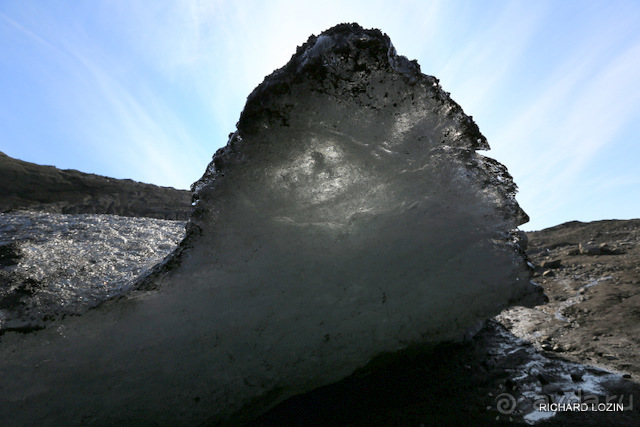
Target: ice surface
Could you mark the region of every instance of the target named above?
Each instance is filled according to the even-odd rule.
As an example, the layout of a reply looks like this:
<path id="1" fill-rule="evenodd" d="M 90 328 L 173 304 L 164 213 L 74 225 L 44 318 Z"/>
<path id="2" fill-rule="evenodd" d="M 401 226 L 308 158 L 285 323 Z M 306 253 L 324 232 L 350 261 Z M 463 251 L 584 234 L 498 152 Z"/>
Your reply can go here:
<path id="1" fill-rule="evenodd" d="M 101 307 L 29 336 L 6 334 L 0 347 L 0 411 L 12 411 L 19 423 L 120 422 L 156 421 L 185 423 L 247 420 L 288 397 L 344 378 L 382 353 L 391 353 L 415 344 L 425 345 L 461 338 L 469 328 L 512 304 L 532 305 L 543 301 L 538 288 L 529 282 L 529 273 L 515 228 L 527 219 L 515 201 L 515 185 L 504 166 L 475 152 L 489 147 L 472 119 L 442 90 L 436 78 L 420 74 L 418 64 L 396 54 L 388 38 L 377 30 L 364 30 L 356 25 L 341 25 L 307 41 L 284 67 L 270 75 L 254 90 L 226 147 L 218 151 L 203 177 L 193 185 L 197 200 L 186 237 L 170 260 L 139 284 L 141 289 L 154 289 Z"/>
<path id="2" fill-rule="evenodd" d="M 23 211 L 0 214 L 0 248 L 11 244 L 19 256 L 12 265 L 1 266 L 3 282 L 0 286 L 0 332 L 7 330 L 26 330 L 45 327 L 45 320 L 71 314 L 80 314 L 108 299 L 126 294 L 131 288 L 135 280 L 170 253 L 184 237 L 184 222 L 143 218 L 133 218 L 110 215 L 70 215 Z"/>

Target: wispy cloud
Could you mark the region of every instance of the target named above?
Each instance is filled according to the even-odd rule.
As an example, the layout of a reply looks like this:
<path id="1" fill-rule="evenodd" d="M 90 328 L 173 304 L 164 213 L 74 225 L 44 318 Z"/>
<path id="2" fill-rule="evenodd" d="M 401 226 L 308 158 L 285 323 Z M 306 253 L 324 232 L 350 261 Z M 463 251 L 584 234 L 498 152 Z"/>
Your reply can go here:
<path id="1" fill-rule="evenodd" d="M 500 87 L 518 71 L 517 67 L 526 55 L 540 27 L 546 8 L 542 6 L 512 2 L 508 2 L 502 7 L 493 7 L 491 19 L 487 21 L 486 17 L 466 16 L 454 30 L 463 32 L 465 27 L 471 27 L 476 31 L 468 31 L 462 40 L 457 40 L 455 45 L 446 44 L 451 51 L 441 57 L 447 59 L 433 72 L 440 76 L 442 85 L 452 92 L 454 98 L 462 104 L 465 110 L 476 116 L 484 112 L 493 110 L 499 94 Z M 455 40 L 455 35 L 448 33 L 449 40 Z M 426 52 L 431 48 L 427 45 Z"/>
<path id="2" fill-rule="evenodd" d="M 104 105 L 96 109 L 101 114 L 108 114 L 110 117 L 100 119 L 94 116 L 90 122 L 81 124 L 84 136 L 97 147 L 109 147 L 101 150 L 119 163 L 118 168 L 124 176 L 133 171 L 147 181 L 169 186 L 173 185 L 185 188 L 198 177 L 192 174 L 193 161 L 189 160 L 203 156 L 203 149 L 196 143 L 180 121 L 165 104 L 163 100 L 145 90 L 138 89 L 135 93 L 87 58 L 77 57 L 91 74 L 91 83 L 95 83 L 96 95 Z M 191 177 L 185 181 L 185 175 Z"/>
<path id="3" fill-rule="evenodd" d="M 640 102 L 640 41 L 611 58 L 612 42 L 601 38 L 596 42 L 588 41 L 575 54 L 568 58 L 545 79 L 547 83 L 529 106 L 516 113 L 513 120 L 494 138 L 506 147 L 503 151 L 516 172 L 523 203 L 536 209 L 546 205 L 546 216 L 568 204 L 577 203 L 580 197 L 588 197 L 588 192 L 572 191 L 592 175 L 599 156 L 606 154 L 607 146 L 614 144 L 621 131 L 637 122 Z M 611 170 L 610 174 L 617 175 L 626 171 Z"/>
<path id="4" fill-rule="evenodd" d="M 78 147 L 73 156 L 81 158 L 93 157 L 96 164 L 100 163 L 114 176 L 186 188 L 198 177 L 211 154 L 196 139 L 175 112 L 161 92 L 157 94 L 144 69 L 131 68 L 123 70 L 120 58 L 93 39 L 69 30 L 46 17 L 41 17 L 37 27 L 28 28 L 19 24 L 4 15 L 3 19 L 40 46 L 45 55 L 55 58 L 59 68 L 53 72 L 52 83 L 46 84 L 52 71 L 44 67 L 33 67 L 37 78 L 50 95 L 47 99 L 65 120 L 66 134 Z M 45 28 L 44 33 L 40 33 L 40 28 Z"/>

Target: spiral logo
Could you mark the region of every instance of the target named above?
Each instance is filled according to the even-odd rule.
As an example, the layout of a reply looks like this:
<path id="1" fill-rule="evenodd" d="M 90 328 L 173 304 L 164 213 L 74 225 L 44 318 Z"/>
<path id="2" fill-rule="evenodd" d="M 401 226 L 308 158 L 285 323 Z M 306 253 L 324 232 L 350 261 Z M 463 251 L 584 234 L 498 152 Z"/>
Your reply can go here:
<path id="1" fill-rule="evenodd" d="M 516 401 L 515 397 L 508 393 L 501 393 L 500 395 L 496 396 L 495 400 L 497 409 L 501 414 L 508 415 L 512 414 L 516 408 Z"/>

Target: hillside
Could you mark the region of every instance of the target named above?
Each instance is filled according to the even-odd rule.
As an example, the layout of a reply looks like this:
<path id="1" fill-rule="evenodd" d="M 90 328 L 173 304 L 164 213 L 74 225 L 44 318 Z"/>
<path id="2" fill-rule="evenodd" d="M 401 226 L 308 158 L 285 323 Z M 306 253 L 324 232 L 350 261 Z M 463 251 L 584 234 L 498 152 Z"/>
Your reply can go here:
<path id="1" fill-rule="evenodd" d="M 53 213 L 76 214 L 112 214 L 131 217 L 143 217 L 184 220 L 188 219 L 191 207 L 191 192 L 137 182 L 127 179 L 122 180 L 71 170 L 62 170 L 52 166 L 44 166 L 15 159 L 0 152 L 0 212 L 23 209 Z"/>

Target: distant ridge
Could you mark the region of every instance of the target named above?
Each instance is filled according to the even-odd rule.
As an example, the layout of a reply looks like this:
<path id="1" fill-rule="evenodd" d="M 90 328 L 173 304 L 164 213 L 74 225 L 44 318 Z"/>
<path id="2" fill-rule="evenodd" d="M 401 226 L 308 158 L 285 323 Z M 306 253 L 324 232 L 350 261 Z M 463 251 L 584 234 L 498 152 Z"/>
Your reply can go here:
<path id="1" fill-rule="evenodd" d="M 0 212 L 25 209 L 54 213 L 77 214 L 110 214 L 133 217 L 145 217 L 178 220 L 188 220 L 191 208 L 191 192 L 137 182 L 129 179 L 117 179 L 71 170 L 62 170 L 52 166 L 44 166 L 15 159 L 0 152 Z"/>

